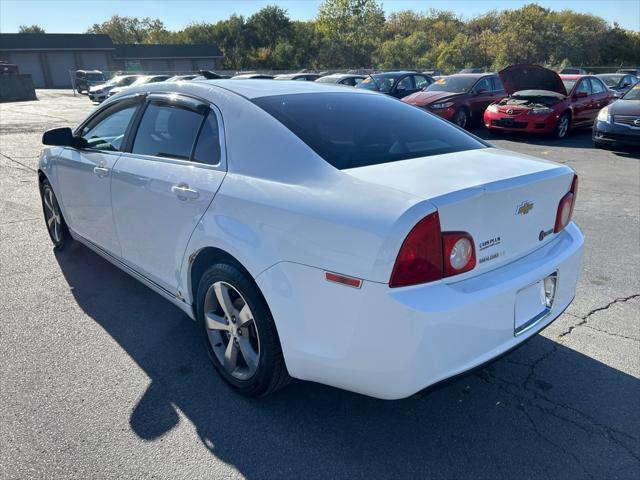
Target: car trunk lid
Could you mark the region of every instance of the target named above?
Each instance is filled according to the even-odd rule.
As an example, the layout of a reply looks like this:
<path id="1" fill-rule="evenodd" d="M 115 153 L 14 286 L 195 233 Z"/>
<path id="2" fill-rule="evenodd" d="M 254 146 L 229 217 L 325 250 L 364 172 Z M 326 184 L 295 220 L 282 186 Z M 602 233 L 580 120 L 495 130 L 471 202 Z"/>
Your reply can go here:
<path id="1" fill-rule="evenodd" d="M 560 200 L 569 191 L 574 173 L 570 168 L 542 160 L 496 149 L 484 149 L 408 160 L 343 171 L 360 179 L 411 193 L 422 200 L 426 199 L 438 209 L 442 231 L 461 231 L 469 233 L 473 237 L 477 264 L 474 270 L 451 278 L 456 280 L 492 269 L 529 253 L 551 240 L 554 236 L 553 229 Z"/>

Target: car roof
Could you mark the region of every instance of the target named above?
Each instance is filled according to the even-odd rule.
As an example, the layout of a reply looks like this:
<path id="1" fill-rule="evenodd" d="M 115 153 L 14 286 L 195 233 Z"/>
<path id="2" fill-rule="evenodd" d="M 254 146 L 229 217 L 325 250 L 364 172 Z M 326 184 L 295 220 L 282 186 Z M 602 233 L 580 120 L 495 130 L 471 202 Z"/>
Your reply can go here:
<path id="1" fill-rule="evenodd" d="M 578 74 L 559 74 L 560 78 L 564 80 L 577 80 L 588 76 L 590 75 Z"/>
<path id="2" fill-rule="evenodd" d="M 324 75 L 320 78 L 339 78 L 358 77 L 363 77 L 367 76 L 363 74 L 347 73 L 334 73 L 332 74 Z"/>
<path id="3" fill-rule="evenodd" d="M 450 75 L 447 76 L 452 77 L 463 77 L 476 78 L 480 78 L 486 76 L 493 76 L 497 74 L 494 72 L 484 72 L 482 73 L 458 73 Z"/>
<path id="4" fill-rule="evenodd" d="M 345 90 L 343 86 L 327 84 L 320 84 L 313 82 L 302 82 L 294 80 L 284 80 L 276 82 L 260 82 L 249 79 L 222 79 L 218 80 L 209 80 L 194 82 L 191 84 L 216 86 L 250 99 L 268 96 L 300 94 L 318 92 L 333 92 L 345 94 Z M 355 94 L 368 94 L 377 95 L 377 93 L 361 89 L 348 90 Z"/>

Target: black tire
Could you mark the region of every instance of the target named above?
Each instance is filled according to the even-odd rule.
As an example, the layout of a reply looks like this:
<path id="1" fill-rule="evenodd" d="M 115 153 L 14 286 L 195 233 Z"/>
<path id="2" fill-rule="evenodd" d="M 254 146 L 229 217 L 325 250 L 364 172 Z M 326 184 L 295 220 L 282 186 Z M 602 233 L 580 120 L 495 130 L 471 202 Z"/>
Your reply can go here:
<path id="1" fill-rule="evenodd" d="M 83 90 L 79 87 L 76 89 L 78 94 L 82 94 Z"/>
<path id="2" fill-rule="evenodd" d="M 45 224 L 55 250 L 61 251 L 71 243 L 72 239 L 69 232 L 68 227 L 59 206 L 55 193 L 48 180 L 44 179 L 40 185 L 40 189 L 41 199 Z"/>
<path id="3" fill-rule="evenodd" d="M 256 284 L 244 270 L 230 262 L 215 264 L 206 270 L 199 281 L 196 299 L 196 308 L 197 318 L 209 357 L 215 368 L 221 376 L 234 391 L 244 396 L 253 397 L 265 396 L 287 385 L 290 380 L 285 364 L 276 327 L 267 304 Z M 223 282 L 231 286 L 242 296 L 253 315 L 253 323 L 258 334 L 260 345 L 256 371 L 248 379 L 238 379 L 228 372 L 215 353 L 210 337 L 210 333 L 205 316 L 205 302 L 207 294 L 216 282 Z"/>
<path id="4" fill-rule="evenodd" d="M 553 132 L 553 136 L 557 139 L 562 139 L 566 137 L 569 131 L 570 121 L 570 115 L 568 112 L 564 112 L 560 117 Z"/>
<path id="5" fill-rule="evenodd" d="M 469 115 L 466 109 L 463 108 L 456 110 L 452 118 L 452 122 L 457 125 L 461 128 L 466 129 L 469 127 Z"/>
<path id="6" fill-rule="evenodd" d="M 595 140 L 593 140 L 593 147 L 597 149 L 603 149 L 608 150 L 610 149 L 610 145 L 608 143 L 602 142 Z"/>

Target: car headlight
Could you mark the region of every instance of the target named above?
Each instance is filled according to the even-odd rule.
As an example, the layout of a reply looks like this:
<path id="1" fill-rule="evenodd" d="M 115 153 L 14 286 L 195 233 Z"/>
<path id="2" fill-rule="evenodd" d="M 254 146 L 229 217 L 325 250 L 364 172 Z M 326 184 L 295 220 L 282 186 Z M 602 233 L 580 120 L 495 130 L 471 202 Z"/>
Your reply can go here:
<path id="1" fill-rule="evenodd" d="M 609 117 L 608 105 L 599 111 L 597 118 L 598 121 L 604 122 L 608 123 Z"/>
<path id="2" fill-rule="evenodd" d="M 532 108 L 529 112 L 529 114 L 535 114 L 533 115 L 542 114 L 548 114 L 553 112 L 553 109 L 546 107 L 538 107 L 536 108 Z"/>
<path id="3" fill-rule="evenodd" d="M 434 109 L 441 109 L 448 108 L 452 106 L 453 106 L 453 102 L 444 102 L 440 103 L 436 103 L 429 105 L 429 108 Z"/>
<path id="4" fill-rule="evenodd" d="M 492 104 L 488 106 L 486 110 L 489 112 L 496 113 L 498 112 L 498 105 L 496 104 Z"/>

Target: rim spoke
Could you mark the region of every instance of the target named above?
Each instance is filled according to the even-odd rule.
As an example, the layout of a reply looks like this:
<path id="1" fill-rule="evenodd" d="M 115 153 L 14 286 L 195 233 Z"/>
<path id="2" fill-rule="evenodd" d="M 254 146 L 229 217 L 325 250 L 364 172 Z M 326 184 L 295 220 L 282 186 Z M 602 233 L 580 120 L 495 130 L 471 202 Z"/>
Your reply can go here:
<path id="1" fill-rule="evenodd" d="M 59 229 L 59 225 L 56 221 L 54 224 L 53 235 L 56 242 L 58 242 L 60 239 Z"/>
<path id="2" fill-rule="evenodd" d="M 258 355 L 254 350 L 252 345 L 247 337 L 240 337 L 238 340 L 239 344 L 239 348 L 246 363 L 250 371 L 254 371 L 257 367 L 258 361 Z"/>
<path id="3" fill-rule="evenodd" d="M 53 222 L 56 220 L 55 215 L 52 214 L 48 219 L 47 222 L 48 227 L 51 227 Z"/>
<path id="4" fill-rule="evenodd" d="M 207 312 L 205 316 L 207 324 L 207 328 L 214 330 L 220 330 L 229 331 L 229 325 L 220 317 L 212 312 Z"/>
<path id="5" fill-rule="evenodd" d="M 236 369 L 237 363 L 237 357 L 238 349 L 233 339 L 229 339 L 224 355 L 224 365 L 225 369 L 231 373 Z"/>
<path id="6" fill-rule="evenodd" d="M 230 319 L 234 312 L 234 308 L 233 304 L 229 295 L 229 287 L 221 282 L 214 283 L 214 289 L 216 297 L 219 303 L 225 314 Z"/>
<path id="7" fill-rule="evenodd" d="M 252 316 L 251 311 L 248 306 L 249 305 L 245 303 L 244 307 L 241 309 L 238 315 L 238 327 L 246 327 L 249 322 L 253 321 L 253 317 Z"/>

